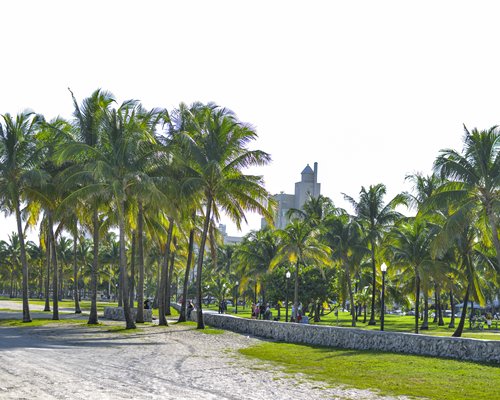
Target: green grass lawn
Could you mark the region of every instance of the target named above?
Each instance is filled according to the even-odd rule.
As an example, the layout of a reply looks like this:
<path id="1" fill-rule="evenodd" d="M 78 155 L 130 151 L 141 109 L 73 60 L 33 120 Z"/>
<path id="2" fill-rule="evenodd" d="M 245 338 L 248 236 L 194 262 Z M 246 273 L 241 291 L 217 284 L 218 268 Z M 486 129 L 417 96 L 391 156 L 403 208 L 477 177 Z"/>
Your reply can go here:
<path id="1" fill-rule="evenodd" d="M 282 368 L 284 372 L 291 374 L 304 373 L 311 379 L 318 380 L 333 386 L 344 385 L 361 389 L 372 389 L 388 395 L 403 395 L 444 400 L 476 399 L 498 399 L 500 384 L 500 367 L 491 365 L 428 357 L 366 351 L 347 350 L 282 343 L 267 342 L 253 347 L 239 350 L 243 354 L 267 362 L 271 362 Z"/>

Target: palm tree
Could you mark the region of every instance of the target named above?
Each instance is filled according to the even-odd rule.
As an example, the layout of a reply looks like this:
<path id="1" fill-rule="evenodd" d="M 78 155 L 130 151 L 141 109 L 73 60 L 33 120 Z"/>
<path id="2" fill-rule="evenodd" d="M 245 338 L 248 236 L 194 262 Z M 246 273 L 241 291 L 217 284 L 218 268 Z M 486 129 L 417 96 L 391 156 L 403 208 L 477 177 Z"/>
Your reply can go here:
<path id="1" fill-rule="evenodd" d="M 360 192 L 360 197 L 358 202 L 351 197 L 344 194 L 344 198 L 351 203 L 354 208 L 357 217 L 364 230 L 368 241 L 370 245 L 372 270 L 372 292 L 371 313 L 369 325 L 375 325 L 375 309 L 376 289 L 376 253 L 377 247 L 381 240 L 383 233 L 396 221 L 403 216 L 394 210 L 397 205 L 405 202 L 403 196 L 397 196 L 385 206 L 382 200 L 386 193 L 386 187 L 382 184 L 378 184 L 374 186 L 370 186 L 367 191 L 363 186 Z"/>
<path id="2" fill-rule="evenodd" d="M 37 162 L 36 151 L 36 142 L 34 138 L 38 125 L 38 119 L 31 111 L 24 111 L 15 118 L 8 114 L 1 115 L 4 123 L 0 123 L 0 186 L 1 206 L 3 210 L 10 214 L 14 213 L 16 218 L 17 230 L 20 242 L 20 251 L 23 280 L 22 286 L 23 298 L 23 322 L 31 322 L 28 298 L 29 294 L 28 281 L 28 268 L 25 243 L 21 217 L 21 207 L 22 199 L 25 194 L 25 178 L 28 172 L 34 168 Z"/>
<path id="3" fill-rule="evenodd" d="M 400 223 L 388 234 L 385 243 L 385 250 L 391 258 L 393 267 L 398 269 L 398 276 L 410 277 L 414 279 L 415 301 L 415 333 L 419 334 L 419 311 L 421 287 L 421 280 L 423 275 L 425 276 L 436 267 L 439 262 L 434 259 L 431 254 L 431 244 L 437 232 L 437 227 L 430 225 L 420 218 L 415 219 L 409 218 L 408 220 Z"/>
<path id="4" fill-rule="evenodd" d="M 198 108 L 193 115 L 192 122 L 195 127 L 192 132 L 181 132 L 178 136 L 185 160 L 186 176 L 182 190 L 189 193 L 197 192 L 203 194 L 204 224 L 199 246 L 199 252 L 197 268 L 197 289 L 198 329 L 204 329 L 202 306 L 202 273 L 204 253 L 210 225 L 212 219 L 219 220 L 221 212 L 225 212 L 236 224 L 240 229 L 242 220 L 246 222 L 245 211 L 256 211 L 270 220 L 272 215 L 268 207 L 270 196 L 263 186 L 262 177 L 243 174 L 242 169 L 246 167 L 264 165 L 270 161 L 270 156 L 265 152 L 258 150 L 249 150 L 247 147 L 250 142 L 256 139 L 257 135 L 253 128 L 239 121 L 231 111 L 211 105 Z"/>
<path id="5" fill-rule="evenodd" d="M 322 195 L 315 197 L 309 194 L 309 198 L 304 204 L 301 210 L 291 208 L 287 213 L 288 219 L 299 218 L 309 223 L 314 228 L 319 226 L 325 218 L 332 214 L 339 214 L 344 210 L 336 209 L 331 199 Z"/>
<path id="6" fill-rule="evenodd" d="M 479 231 L 472 222 L 474 221 L 472 215 L 464 215 L 460 211 L 451 215 L 446 221 L 433 244 L 433 250 L 438 255 L 448 250 L 451 246 L 455 246 L 459 262 L 459 267 L 463 272 L 466 277 L 467 283 L 464 299 L 464 305 L 459 323 L 455 331 L 452 336 L 457 337 L 461 336 L 464 328 L 468 302 L 470 296 L 481 303 L 484 303 L 484 297 L 479 283 L 478 274 L 478 267 L 481 263 L 488 264 L 487 258 L 480 252 L 478 240 Z"/>
<path id="7" fill-rule="evenodd" d="M 242 277 L 239 284 L 241 290 L 245 290 L 249 282 L 254 282 L 254 288 L 255 303 L 257 295 L 265 276 L 271 269 L 272 261 L 276 256 L 278 247 L 277 238 L 272 229 L 268 227 L 258 231 L 253 231 L 246 235 L 241 243 L 239 243 L 234 252 L 234 262 L 238 271 Z"/>
<path id="8" fill-rule="evenodd" d="M 294 308 L 297 313 L 299 302 L 299 272 L 300 266 L 313 265 L 317 265 L 321 268 L 331 264 L 330 256 L 331 252 L 329 247 L 320 242 L 319 237 L 319 230 L 313 229 L 310 225 L 298 220 L 294 220 L 283 230 L 278 230 L 279 243 L 277 253 L 271 264 L 271 269 L 277 265 L 284 262 L 291 262 L 295 267 L 294 304 Z"/>
<path id="9" fill-rule="evenodd" d="M 352 320 L 352 327 L 356 326 L 356 314 L 352 281 L 351 276 L 356 265 L 364 255 L 369 252 L 363 242 L 361 227 L 356 220 L 345 214 L 337 216 L 332 214 L 325 219 L 321 227 L 322 237 L 329 246 L 332 252 L 332 258 L 341 264 L 343 268 L 348 290 Z"/>
<path id="10" fill-rule="evenodd" d="M 79 167 L 84 163 L 89 162 L 93 157 L 92 152 L 85 152 L 83 155 L 80 146 L 87 146 L 92 149 L 96 149 L 101 147 L 102 130 L 102 120 L 104 113 L 114 101 L 113 96 L 108 92 L 97 89 L 79 105 L 74 95 L 70 90 L 74 106 L 74 118 L 73 123 L 75 134 L 74 142 L 73 146 L 65 146 L 60 158 L 64 161 L 70 158 L 74 155 L 74 160 L 78 162 Z M 99 209 L 100 205 L 104 203 L 104 199 L 96 193 L 91 196 L 86 196 L 89 204 L 92 216 L 88 224 L 91 228 L 93 232 L 93 260 L 91 268 L 91 305 L 88 324 L 98 324 L 97 305 L 97 276 L 99 257 L 99 232 L 100 224 Z M 81 174 L 76 173 L 70 176 L 75 178 L 77 182 L 84 180 L 94 182 L 93 177 L 86 173 L 85 169 L 81 169 Z"/>
<path id="11" fill-rule="evenodd" d="M 459 204 L 464 213 L 472 211 L 484 218 L 484 227 L 489 225 L 490 237 L 496 251 L 497 262 L 496 269 L 500 273 L 500 249 L 498 216 L 500 212 L 500 134 L 498 128 L 495 126 L 487 130 L 479 131 L 475 129 L 470 131 L 465 127 L 463 154 L 451 149 L 442 150 L 435 162 L 434 169 L 441 177 L 449 179 L 449 182 L 443 185 L 440 190 L 447 199 L 452 197 L 455 205 Z"/>

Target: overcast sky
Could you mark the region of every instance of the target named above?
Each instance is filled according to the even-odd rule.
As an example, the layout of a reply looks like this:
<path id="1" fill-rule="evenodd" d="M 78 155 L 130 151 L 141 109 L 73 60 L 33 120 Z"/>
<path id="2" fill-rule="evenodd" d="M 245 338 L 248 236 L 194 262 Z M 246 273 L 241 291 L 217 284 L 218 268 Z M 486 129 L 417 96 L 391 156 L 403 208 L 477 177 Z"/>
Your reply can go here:
<path id="1" fill-rule="evenodd" d="M 263 175 L 269 191 L 292 193 L 304 167 L 319 162 L 318 178 L 324 195 L 331 197 L 337 206 L 345 206 L 341 192 L 356 198 L 362 186 L 385 183 L 388 189 L 387 201 L 399 191 L 411 189 L 404 182 L 405 175 L 416 172 L 430 173 L 434 159 L 442 148 L 461 149 L 464 123 L 470 128 L 486 129 L 500 122 L 499 28 L 500 4 L 494 1 L 239 1 L 8 1 L 0 2 L 0 41 L 2 49 L 0 67 L 0 113 L 15 114 L 28 107 L 50 119 L 58 115 L 69 118 L 73 109 L 68 86 L 80 101 L 99 87 L 111 91 L 119 101 L 133 98 L 141 100 L 144 106 L 172 109 L 181 102 L 211 101 L 234 110 L 240 119 L 255 125 L 259 138 L 253 147 L 269 152 L 273 160 L 272 165 L 252 171 Z M 7 221 L 0 226 L 0 238 L 5 238 L 15 227 Z M 252 215 L 244 231 L 260 228 L 260 219 Z M 239 234 L 229 225 L 229 234 Z"/>

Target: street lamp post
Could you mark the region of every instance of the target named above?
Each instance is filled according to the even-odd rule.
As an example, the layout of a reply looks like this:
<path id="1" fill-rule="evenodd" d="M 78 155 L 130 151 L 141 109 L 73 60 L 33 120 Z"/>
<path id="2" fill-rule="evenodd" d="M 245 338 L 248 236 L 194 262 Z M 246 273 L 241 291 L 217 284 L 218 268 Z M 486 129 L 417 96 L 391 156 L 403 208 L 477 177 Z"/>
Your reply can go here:
<path id="1" fill-rule="evenodd" d="M 238 301 L 239 287 L 239 283 L 237 283 L 235 289 L 236 287 L 235 302 L 236 302 L 235 307 L 235 314 L 239 313 L 238 312 Z"/>
<path id="2" fill-rule="evenodd" d="M 384 324 L 385 304 L 385 276 L 387 269 L 387 265 L 383 262 L 381 266 L 382 276 L 382 285 L 381 306 L 381 323 L 380 330 L 383 331 L 384 329 Z"/>
<path id="3" fill-rule="evenodd" d="M 286 285 L 286 292 L 285 290 L 286 298 L 286 315 L 285 313 L 286 318 L 286 322 L 288 322 L 288 283 L 291 276 L 290 272 L 288 271 L 287 270 L 285 275 L 286 279 L 285 278 Z"/>

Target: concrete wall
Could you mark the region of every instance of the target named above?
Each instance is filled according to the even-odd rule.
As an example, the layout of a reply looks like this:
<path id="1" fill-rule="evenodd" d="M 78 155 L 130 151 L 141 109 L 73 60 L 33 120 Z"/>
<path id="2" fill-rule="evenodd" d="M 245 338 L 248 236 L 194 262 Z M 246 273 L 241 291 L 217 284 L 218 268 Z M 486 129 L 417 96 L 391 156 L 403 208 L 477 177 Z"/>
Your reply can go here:
<path id="1" fill-rule="evenodd" d="M 104 307 L 104 318 L 114 320 L 125 321 L 125 316 L 123 307 Z M 144 309 L 144 322 L 152 322 L 152 309 Z M 136 308 L 132 308 L 132 318 L 136 321 L 137 310 Z"/>
<path id="2" fill-rule="evenodd" d="M 352 328 L 345 328 L 315 325 L 246 319 L 224 314 L 204 313 L 204 320 L 207 325 L 240 333 L 287 342 L 351 349 L 372 350 L 450 358 L 464 360 L 496 363 L 500 364 L 500 341 L 470 339 L 421 335 L 405 333 L 370 331 Z M 196 311 L 193 311 L 191 317 L 193 321 L 197 320 Z"/>

